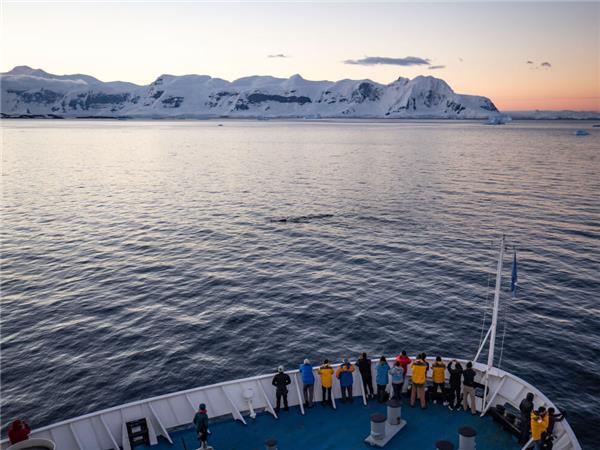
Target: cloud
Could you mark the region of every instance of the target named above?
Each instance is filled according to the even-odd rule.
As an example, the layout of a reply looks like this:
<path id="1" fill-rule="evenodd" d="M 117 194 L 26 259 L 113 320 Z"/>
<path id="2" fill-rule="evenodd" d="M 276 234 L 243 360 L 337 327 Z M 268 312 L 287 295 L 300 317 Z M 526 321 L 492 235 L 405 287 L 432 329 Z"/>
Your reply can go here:
<path id="1" fill-rule="evenodd" d="M 447 66 L 443 65 L 432 65 L 427 68 L 430 70 L 444 69 Z"/>
<path id="2" fill-rule="evenodd" d="M 550 68 L 553 66 L 548 62 L 542 62 L 540 65 L 540 67 Z"/>
<path id="3" fill-rule="evenodd" d="M 266 57 L 270 58 L 288 58 L 289 56 L 290 55 L 286 55 L 281 53 L 279 54 L 271 54 Z"/>
<path id="4" fill-rule="evenodd" d="M 526 64 L 530 64 L 528 65 L 534 64 L 534 62 L 530 60 L 526 61 Z"/>
<path id="5" fill-rule="evenodd" d="M 358 65 L 364 65 L 368 66 L 377 65 L 391 65 L 408 66 L 423 65 L 430 66 L 430 61 L 429 59 L 411 56 L 400 58 L 384 57 L 374 56 L 372 57 L 367 57 L 360 59 L 349 59 L 344 61 L 345 64 Z"/>

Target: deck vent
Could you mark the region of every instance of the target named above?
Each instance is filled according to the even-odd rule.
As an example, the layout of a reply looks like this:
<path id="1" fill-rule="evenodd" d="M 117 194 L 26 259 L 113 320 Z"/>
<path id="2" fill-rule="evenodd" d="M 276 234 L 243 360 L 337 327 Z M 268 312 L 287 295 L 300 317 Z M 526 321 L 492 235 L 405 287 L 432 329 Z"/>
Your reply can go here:
<path id="1" fill-rule="evenodd" d="M 371 423 L 371 432 L 370 436 L 377 441 L 381 440 L 385 438 L 385 428 L 386 416 L 381 413 L 375 413 L 370 415 Z"/>
<path id="2" fill-rule="evenodd" d="M 459 450 L 475 450 L 476 447 L 475 442 L 476 431 L 470 427 L 462 427 L 458 429 L 459 437 Z"/>
<path id="3" fill-rule="evenodd" d="M 131 421 L 126 423 L 127 432 L 131 449 L 138 445 L 150 445 L 149 431 L 147 422 L 145 418 L 137 420 Z"/>
<path id="4" fill-rule="evenodd" d="M 386 403 L 387 407 L 387 420 L 390 425 L 399 425 L 401 422 L 401 402 L 396 399 L 391 399 Z"/>
<path id="5" fill-rule="evenodd" d="M 454 449 L 454 445 L 450 442 L 446 440 L 441 440 L 436 442 L 436 450 L 452 450 Z"/>

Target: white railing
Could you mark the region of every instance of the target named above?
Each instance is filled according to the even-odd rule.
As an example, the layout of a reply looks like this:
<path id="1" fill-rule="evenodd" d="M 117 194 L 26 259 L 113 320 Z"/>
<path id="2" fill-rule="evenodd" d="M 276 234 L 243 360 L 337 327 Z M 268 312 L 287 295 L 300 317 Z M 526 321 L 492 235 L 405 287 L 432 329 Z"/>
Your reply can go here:
<path id="1" fill-rule="evenodd" d="M 253 410 L 266 411 L 277 417 L 273 408 L 275 404 L 275 391 L 271 383 L 274 374 L 268 374 L 220 383 L 177 392 L 129 403 L 56 423 L 32 431 L 31 438 L 45 438 L 54 441 L 60 450 L 105 450 L 111 448 L 117 450 L 127 438 L 123 426 L 125 422 L 145 417 L 151 421 L 150 426 L 160 435 L 171 440 L 167 430 L 185 425 L 191 425 L 191 421 L 200 403 L 205 403 L 211 418 L 231 416 L 235 420 L 245 423 L 244 416 L 249 414 L 248 404 L 242 393 L 251 388 L 255 394 L 252 400 Z M 489 388 L 491 395 L 488 404 L 484 406 L 478 398 L 478 410 L 484 412 L 493 404 L 508 402 L 516 407 L 528 391 L 534 393 L 536 406 L 543 404 L 547 407 L 554 406 L 551 401 L 533 386 L 517 377 L 502 370 L 492 368 L 489 374 Z M 571 428 L 566 421 L 556 422 L 555 433 L 558 437 L 555 445 L 555 450 L 582 450 Z M 303 414 L 301 391 L 292 386 L 300 382 L 297 370 L 287 372 L 292 378 L 288 399 L 290 406 L 300 405 Z M 357 369 L 354 374 L 353 394 L 364 400 L 361 377 Z M 315 369 L 315 400 L 321 400 L 321 385 Z M 474 368 L 481 374 L 486 370 L 487 365 L 475 363 Z M 340 398 L 340 390 L 335 388 L 338 383 L 334 381 L 332 398 Z M 0 442 L 1 450 L 5 449 L 10 445 L 6 439 Z M 375 360 L 372 369 L 375 380 Z M 468 361 L 458 359 L 462 364 Z M 337 368 L 339 364 L 331 366 Z"/>

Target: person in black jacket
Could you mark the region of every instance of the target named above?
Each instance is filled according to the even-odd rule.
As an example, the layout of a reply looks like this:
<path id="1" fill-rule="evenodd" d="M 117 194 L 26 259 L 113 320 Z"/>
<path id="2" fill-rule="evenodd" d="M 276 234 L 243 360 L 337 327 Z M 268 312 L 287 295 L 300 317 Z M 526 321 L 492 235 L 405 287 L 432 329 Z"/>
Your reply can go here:
<path id="1" fill-rule="evenodd" d="M 274 377 L 272 381 L 272 385 L 276 387 L 276 406 L 275 410 L 278 414 L 280 410 L 281 400 L 283 398 L 284 407 L 285 411 L 289 411 L 287 395 L 288 393 L 287 386 L 292 383 L 289 375 L 284 372 L 283 366 L 278 366 L 278 373 Z"/>
<path id="2" fill-rule="evenodd" d="M 475 380 L 476 373 L 472 366 L 472 362 L 467 362 L 467 369 L 463 373 L 463 399 L 462 404 L 465 411 L 467 410 L 468 400 L 470 396 L 470 406 L 471 412 L 474 416 L 477 412 L 476 411 L 475 388 Z"/>
<path id="3" fill-rule="evenodd" d="M 566 417 L 566 413 L 564 412 L 560 413 L 556 413 L 556 412 L 555 408 L 551 407 L 548 410 L 549 419 L 549 423 L 547 431 L 550 435 L 553 435 L 556 422 L 562 421 Z"/>
<path id="4" fill-rule="evenodd" d="M 461 381 L 463 370 L 462 365 L 458 362 L 456 360 L 452 360 L 448 365 L 447 370 L 449 371 L 450 375 L 449 383 L 450 387 L 448 401 L 449 403 L 448 408 L 451 410 L 457 409 L 460 407 L 461 385 Z"/>
<path id="5" fill-rule="evenodd" d="M 519 408 L 521 412 L 520 431 L 521 431 L 519 443 L 524 444 L 529 440 L 530 428 L 530 422 L 531 414 L 534 408 L 533 402 L 534 398 L 534 394 L 530 392 L 526 396 L 520 403 Z"/>
<path id="6" fill-rule="evenodd" d="M 364 392 L 367 399 L 371 399 L 375 397 L 374 395 L 372 375 L 371 360 L 367 358 L 367 353 L 363 352 L 360 357 L 357 361 L 356 365 L 357 365 L 360 373 L 363 385 Z"/>

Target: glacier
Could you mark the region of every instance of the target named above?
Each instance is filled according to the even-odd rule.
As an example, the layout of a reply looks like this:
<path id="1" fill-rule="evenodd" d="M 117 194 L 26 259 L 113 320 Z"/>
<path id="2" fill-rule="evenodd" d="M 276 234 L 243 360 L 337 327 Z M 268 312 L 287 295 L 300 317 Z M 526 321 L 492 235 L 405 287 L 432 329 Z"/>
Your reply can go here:
<path id="1" fill-rule="evenodd" d="M 204 75 L 162 75 L 149 85 L 142 86 L 126 82 L 104 82 L 88 75 L 56 75 L 26 66 L 17 66 L 11 71 L 0 74 L 1 102 L 2 117 L 91 118 L 251 118 L 259 119 L 280 118 L 379 118 L 488 119 L 500 114 L 491 99 L 481 96 L 456 94 L 444 80 L 430 76 L 418 76 L 413 79 L 401 77 L 389 84 L 381 84 L 370 80 L 310 81 L 296 74 L 287 79 L 268 76 L 248 76 L 231 82 Z"/>

